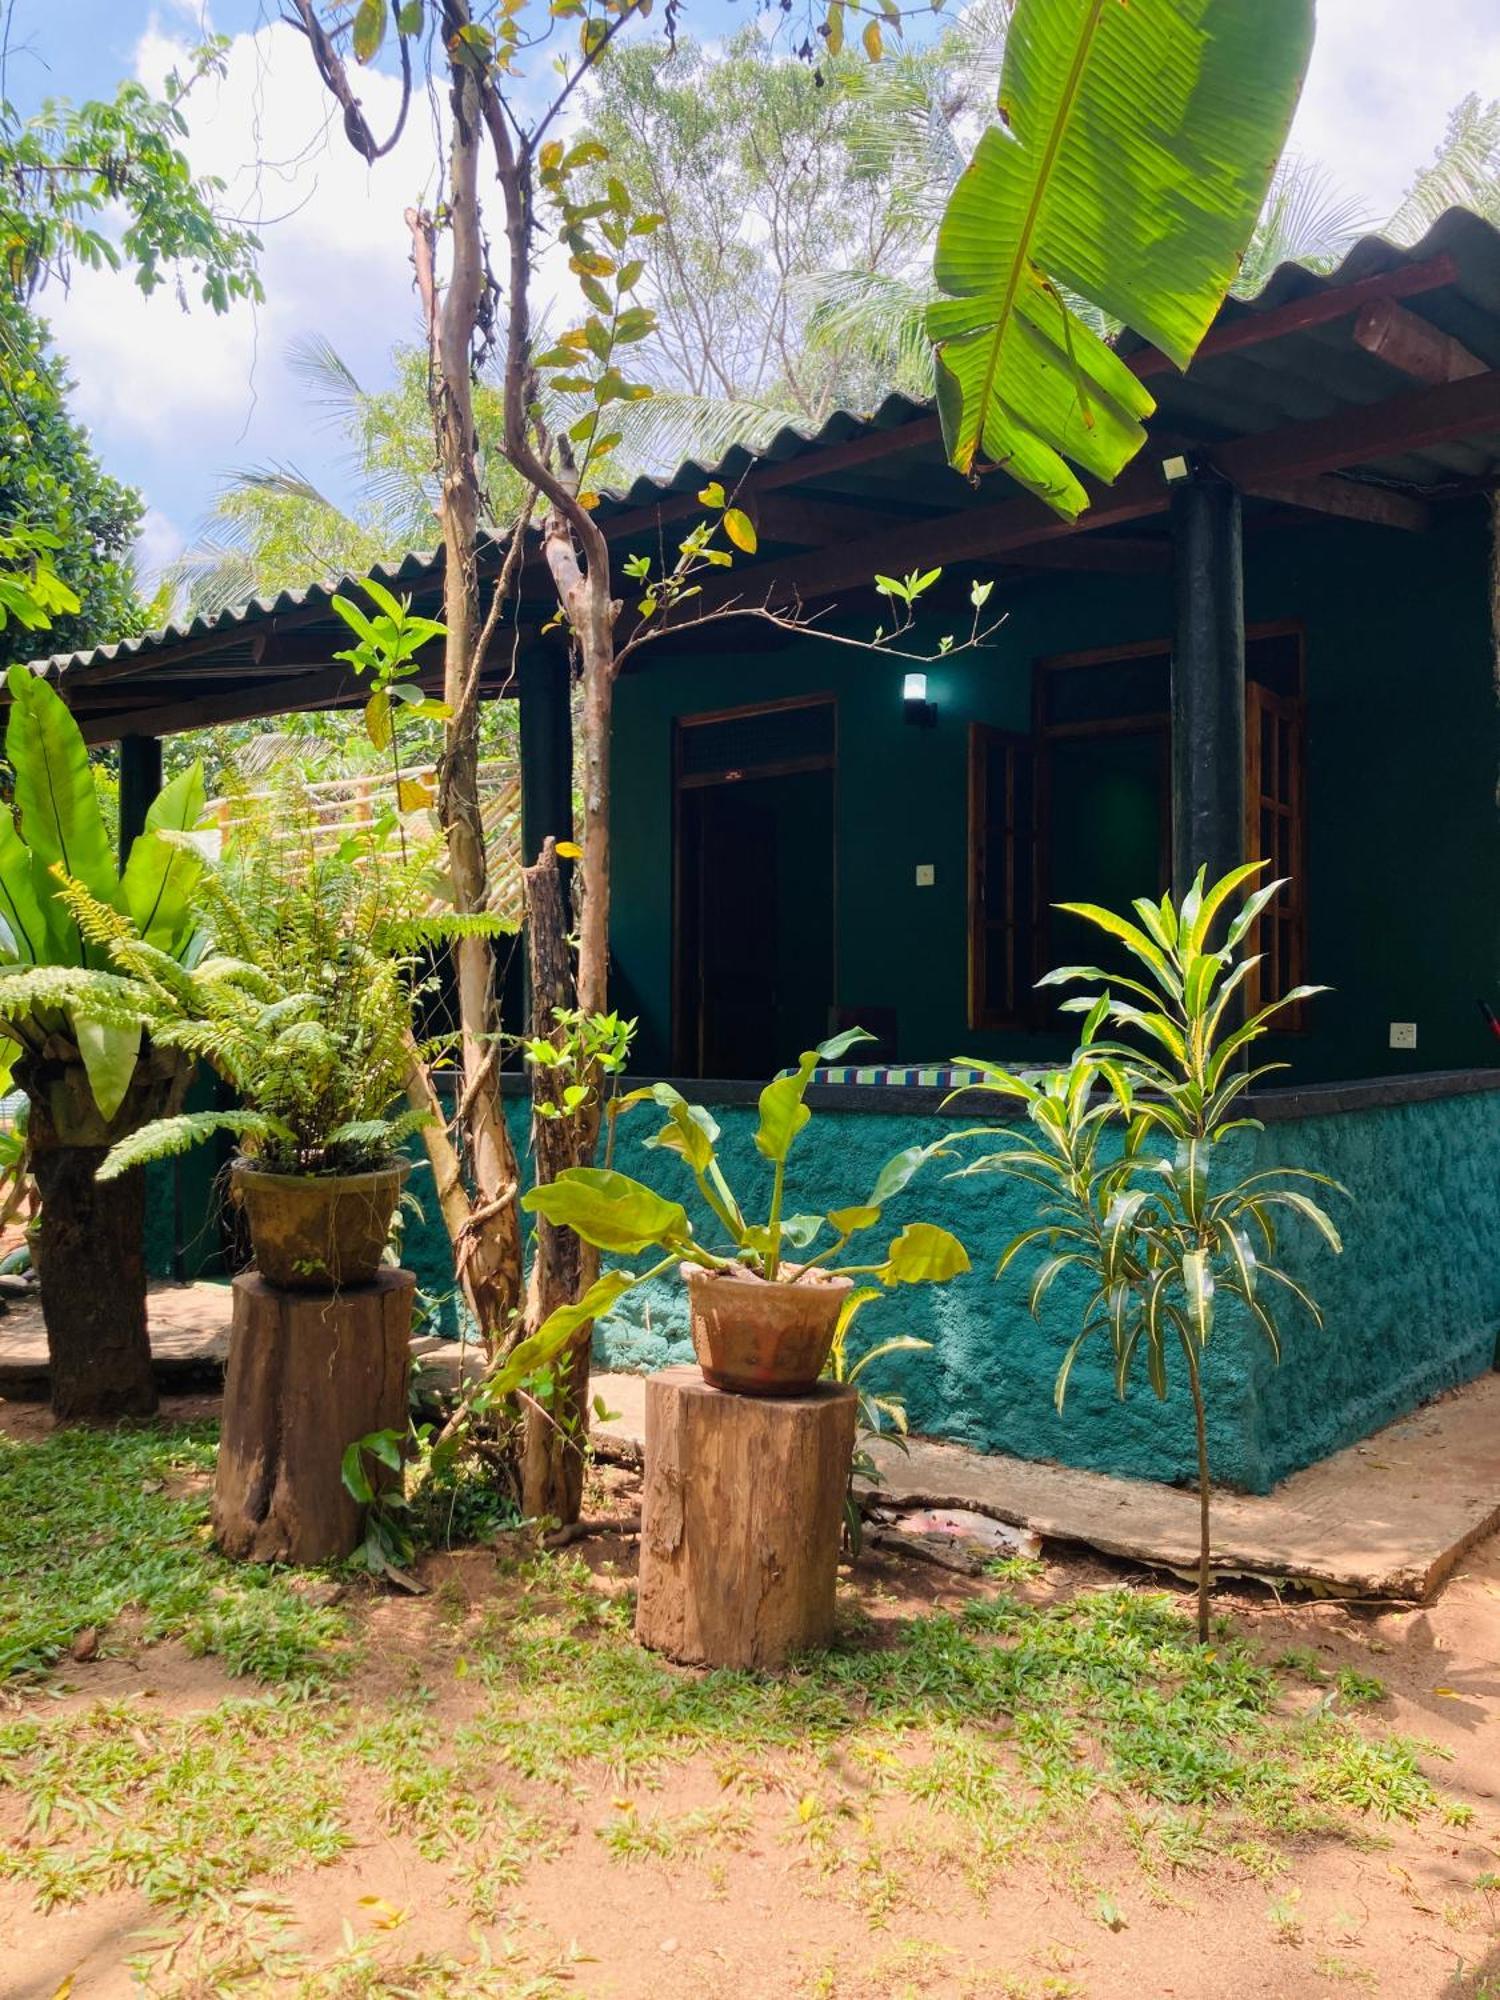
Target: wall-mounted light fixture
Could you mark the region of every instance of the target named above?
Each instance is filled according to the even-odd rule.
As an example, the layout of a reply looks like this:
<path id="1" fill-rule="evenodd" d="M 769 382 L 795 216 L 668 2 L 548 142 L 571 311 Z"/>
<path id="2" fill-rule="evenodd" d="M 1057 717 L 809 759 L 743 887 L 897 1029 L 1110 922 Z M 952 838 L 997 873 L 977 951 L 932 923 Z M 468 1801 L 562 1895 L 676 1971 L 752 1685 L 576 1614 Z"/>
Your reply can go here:
<path id="1" fill-rule="evenodd" d="M 909 672 L 904 675 L 902 695 L 905 720 L 915 726 L 930 727 L 935 725 L 937 717 L 937 706 L 927 699 L 927 675 L 921 672 Z"/>

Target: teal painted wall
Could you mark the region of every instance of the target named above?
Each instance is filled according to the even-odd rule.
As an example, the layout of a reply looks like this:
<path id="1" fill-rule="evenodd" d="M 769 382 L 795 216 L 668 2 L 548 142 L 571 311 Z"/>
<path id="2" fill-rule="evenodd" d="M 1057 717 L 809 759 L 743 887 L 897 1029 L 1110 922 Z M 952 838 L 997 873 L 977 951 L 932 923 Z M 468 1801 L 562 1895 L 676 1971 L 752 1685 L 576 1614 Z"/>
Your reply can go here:
<path id="1" fill-rule="evenodd" d="M 1299 1082 L 1500 1063 L 1476 1009 L 1481 993 L 1500 1003 L 1500 820 L 1494 804 L 1500 748 L 1489 619 L 1487 520 L 1481 509 L 1445 513 L 1428 536 L 1323 522 L 1253 536 L 1246 550 L 1247 615 L 1252 624 L 1297 621 L 1307 633 L 1310 974 L 1337 991 L 1314 1005 L 1309 1030 L 1286 1043 Z M 847 1007 L 895 1006 L 903 1061 L 934 1061 L 957 1052 L 1040 1054 L 1060 1047 L 1043 1037 L 974 1034 L 966 1025 L 967 733 L 971 721 L 1029 729 L 1033 661 L 1046 655 L 1169 638 L 1170 582 L 1071 574 L 1010 587 L 1006 621 L 990 650 L 946 661 L 928 674 L 939 722 L 930 731 L 906 727 L 900 711 L 900 663 L 809 641 L 772 651 L 655 663 L 623 680 L 616 694 L 613 935 L 619 1004 L 641 1018 L 634 1067 L 657 1074 L 670 1067 L 672 873 L 671 756 L 674 717 L 790 695 L 829 691 L 838 701 L 838 1000 Z M 1419 1047 L 1409 1056 L 1388 1049 L 1389 1021 L 1417 1021 Z M 919 862 L 935 865 L 935 886 L 914 887 Z"/>
<path id="2" fill-rule="evenodd" d="M 1321 1332 L 1294 1307 L 1284 1315 L 1285 1357 L 1277 1369 L 1263 1343 L 1226 1314 L 1217 1326 L 1208 1359 L 1212 1462 L 1217 1480 L 1255 1491 L 1351 1442 L 1423 1400 L 1494 1365 L 1500 1322 L 1500 1207 L 1495 1198 L 1495 1160 L 1500 1157 L 1500 1091 L 1457 1099 L 1282 1122 L 1226 1146 L 1226 1173 L 1273 1165 L 1310 1165 L 1341 1178 L 1353 1200 L 1335 1204 L 1348 1248 L 1336 1258 L 1301 1224 L 1287 1231 L 1284 1262 L 1326 1310 Z M 999 1177 L 944 1181 L 939 1161 L 888 1212 L 892 1228 L 915 1218 L 943 1221 L 966 1242 L 974 1271 L 946 1287 L 901 1288 L 869 1306 L 859 1322 L 860 1346 L 902 1333 L 932 1341 L 932 1353 L 891 1357 L 874 1381 L 905 1395 L 913 1428 L 985 1449 L 1173 1482 L 1192 1478 L 1194 1451 L 1190 1405 L 1178 1391 L 1160 1407 L 1140 1376 L 1124 1404 L 1117 1400 L 1102 1341 L 1079 1357 L 1061 1418 L 1051 1403 L 1057 1364 L 1080 1319 L 1080 1294 L 1061 1280 L 1048 1295 L 1041 1327 L 1026 1312 L 1025 1260 L 1001 1282 L 990 1276 L 1006 1242 L 1035 1218 L 1029 1189 Z M 890 1154 L 954 1130 L 952 1120 L 823 1110 L 798 1142 L 791 1204 L 819 1211 L 862 1198 Z M 683 1296 L 667 1279 L 629 1296 L 598 1329 L 595 1352 L 604 1367 L 640 1371 L 691 1358 Z M 745 1207 L 764 1202 L 766 1169 L 752 1146 L 753 1107 L 714 1107 L 725 1134 L 720 1155 Z M 679 1198 L 692 1189 L 674 1159 L 628 1140 L 624 1126 L 615 1164 Z"/>

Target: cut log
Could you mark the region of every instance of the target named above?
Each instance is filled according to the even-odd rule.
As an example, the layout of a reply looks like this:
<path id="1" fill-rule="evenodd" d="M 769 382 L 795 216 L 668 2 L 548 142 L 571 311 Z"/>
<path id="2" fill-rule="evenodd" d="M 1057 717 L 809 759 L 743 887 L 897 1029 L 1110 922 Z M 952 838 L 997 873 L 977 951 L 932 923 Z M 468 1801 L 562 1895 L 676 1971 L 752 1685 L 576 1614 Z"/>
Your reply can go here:
<path id="1" fill-rule="evenodd" d="M 341 1461 L 348 1444 L 382 1429 L 406 1433 L 410 1330 L 416 1279 L 406 1270 L 383 1270 L 372 1284 L 331 1294 L 281 1290 L 252 1271 L 233 1280 L 233 1316 L 213 1508 L 214 1535 L 224 1554 L 249 1561 L 311 1564 L 348 1557 L 363 1538 L 363 1511 L 342 1483 Z"/>
<path id="2" fill-rule="evenodd" d="M 653 1375 L 646 1383 L 644 1478 L 636 1636 L 644 1646 L 683 1663 L 764 1670 L 778 1668 L 795 1652 L 827 1645 L 833 1636 L 840 1525 L 853 1454 L 857 1398 L 850 1388 L 826 1383 L 796 1398 L 747 1397 L 711 1388 L 695 1368 L 680 1366 Z"/>

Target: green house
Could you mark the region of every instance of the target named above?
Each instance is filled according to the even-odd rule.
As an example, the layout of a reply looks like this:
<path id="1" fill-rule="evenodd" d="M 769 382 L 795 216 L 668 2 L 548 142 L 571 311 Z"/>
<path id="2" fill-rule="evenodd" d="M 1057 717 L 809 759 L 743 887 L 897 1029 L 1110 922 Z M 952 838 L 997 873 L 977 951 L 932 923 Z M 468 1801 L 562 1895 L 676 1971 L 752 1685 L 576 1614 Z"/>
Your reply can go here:
<path id="1" fill-rule="evenodd" d="M 1035 978 L 1077 955 L 1078 933 L 1052 906 L 1071 897 L 1115 904 L 1247 857 L 1264 858 L 1291 884 L 1260 936 L 1267 993 L 1306 977 L 1331 986 L 1276 1041 L 1285 1080 L 1255 1097 L 1265 1128 L 1245 1149 L 1333 1173 L 1351 1189 L 1341 1260 L 1290 1244 L 1328 1318 L 1292 1328 L 1283 1367 L 1226 1325 L 1210 1358 L 1214 1461 L 1223 1477 L 1255 1490 L 1495 1364 L 1500 1315 L 1500 1043 L 1487 1007 L 1500 1008 L 1500 734 L 1496 688 L 1500 598 L 1500 236 L 1457 211 L 1411 251 L 1366 239 L 1330 278 L 1286 266 L 1257 299 L 1227 304 L 1186 378 L 1127 332 L 1120 345 L 1160 401 L 1146 452 L 1071 529 L 993 470 L 973 486 L 946 467 L 932 409 L 902 400 L 613 496 L 598 511 L 618 557 L 673 540 L 703 513 L 696 492 L 716 477 L 757 523 L 758 553 L 710 576 L 693 618 L 636 651 L 617 687 L 613 756 L 613 979 L 618 1006 L 638 1019 L 634 1068 L 677 1079 L 714 1108 L 747 1174 L 756 1082 L 840 1025 L 871 1030 L 867 1060 L 814 1086 L 798 1206 L 857 1200 L 889 1153 L 952 1130 L 943 1067 L 967 1053 L 1040 1064 L 1071 1045 Z M 910 1196 L 965 1237 L 976 1270 L 944 1291 L 888 1301 L 878 1330 L 922 1334 L 934 1349 L 892 1371 L 917 1427 L 986 1448 L 1171 1479 L 1191 1473 L 1191 1425 L 1163 1423 L 1144 1391 L 1120 1405 L 1102 1361 L 1080 1363 L 1064 1419 L 1049 1391 L 1069 1313 L 1059 1285 L 1041 1329 L 1026 1317 L 1021 1281 L 993 1282 L 994 1252 L 1026 1219 L 1022 1189 L 935 1176 Z M 323 588 L 47 665 L 93 740 L 121 739 L 128 798 L 147 795 L 167 731 L 358 699 Z M 546 572 L 529 567 L 517 685 L 507 635 L 488 682 L 521 702 L 523 849 L 571 831 L 569 660 L 547 622 Z M 900 652 L 936 656 L 941 637 L 970 632 L 972 582 L 992 582 L 984 644 L 917 661 L 863 644 L 891 614 L 873 579 L 942 567 Z M 648 1367 L 685 1352 L 681 1303 L 664 1287 L 599 1327 L 605 1362 Z M 387 579 L 429 608 L 440 581 L 432 558 L 411 557 Z M 649 1179 L 671 1171 L 625 1124 L 616 1161 Z"/>

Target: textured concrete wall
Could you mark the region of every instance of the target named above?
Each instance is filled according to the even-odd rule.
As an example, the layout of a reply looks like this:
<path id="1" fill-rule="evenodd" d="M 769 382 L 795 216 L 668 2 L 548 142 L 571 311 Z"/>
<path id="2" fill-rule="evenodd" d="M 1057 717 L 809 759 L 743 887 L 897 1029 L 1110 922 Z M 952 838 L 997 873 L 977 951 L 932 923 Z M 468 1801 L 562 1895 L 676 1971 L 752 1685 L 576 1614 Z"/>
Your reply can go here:
<path id="1" fill-rule="evenodd" d="M 1257 1491 L 1494 1363 L 1500 1320 L 1500 1206 L 1494 1196 L 1494 1163 L 1500 1156 L 1500 1092 L 1433 1103 L 1391 1107 L 1282 1123 L 1234 1142 L 1233 1172 L 1281 1163 L 1331 1172 L 1351 1189 L 1351 1202 L 1335 1202 L 1348 1248 L 1336 1259 L 1303 1224 L 1288 1226 L 1284 1247 L 1286 1265 L 1326 1308 L 1322 1332 L 1288 1303 L 1283 1364 L 1275 1368 L 1262 1340 L 1226 1314 L 1216 1330 L 1208 1361 L 1212 1459 L 1218 1479 Z M 906 1333 L 932 1341 L 932 1353 L 896 1356 L 881 1364 L 876 1384 L 904 1394 L 914 1429 L 988 1449 L 1158 1480 L 1190 1479 L 1194 1460 L 1190 1406 L 1181 1392 L 1159 1405 L 1140 1374 L 1123 1404 L 1116 1398 L 1104 1342 L 1079 1357 L 1061 1418 L 1051 1404 L 1056 1366 L 1079 1321 L 1080 1293 L 1061 1280 L 1048 1295 L 1040 1328 L 1026 1312 L 1023 1268 L 996 1283 L 993 1268 L 1006 1241 L 1034 1219 L 1030 1190 L 999 1176 L 946 1182 L 936 1161 L 888 1214 L 893 1228 L 917 1218 L 941 1221 L 965 1240 L 975 1270 L 946 1288 L 904 1288 L 869 1306 L 858 1325 L 862 1343 Z M 890 1153 L 952 1131 L 950 1121 L 821 1111 L 797 1145 L 791 1205 L 813 1211 L 861 1199 Z M 676 1283 L 661 1281 L 627 1298 L 597 1331 L 600 1365 L 634 1371 L 690 1358 L 682 1297 Z M 726 1169 L 747 1205 L 764 1198 L 764 1166 L 752 1149 L 753 1108 L 719 1109 Z M 615 1164 L 678 1196 L 687 1180 L 670 1157 L 635 1144 L 625 1123 Z"/>

